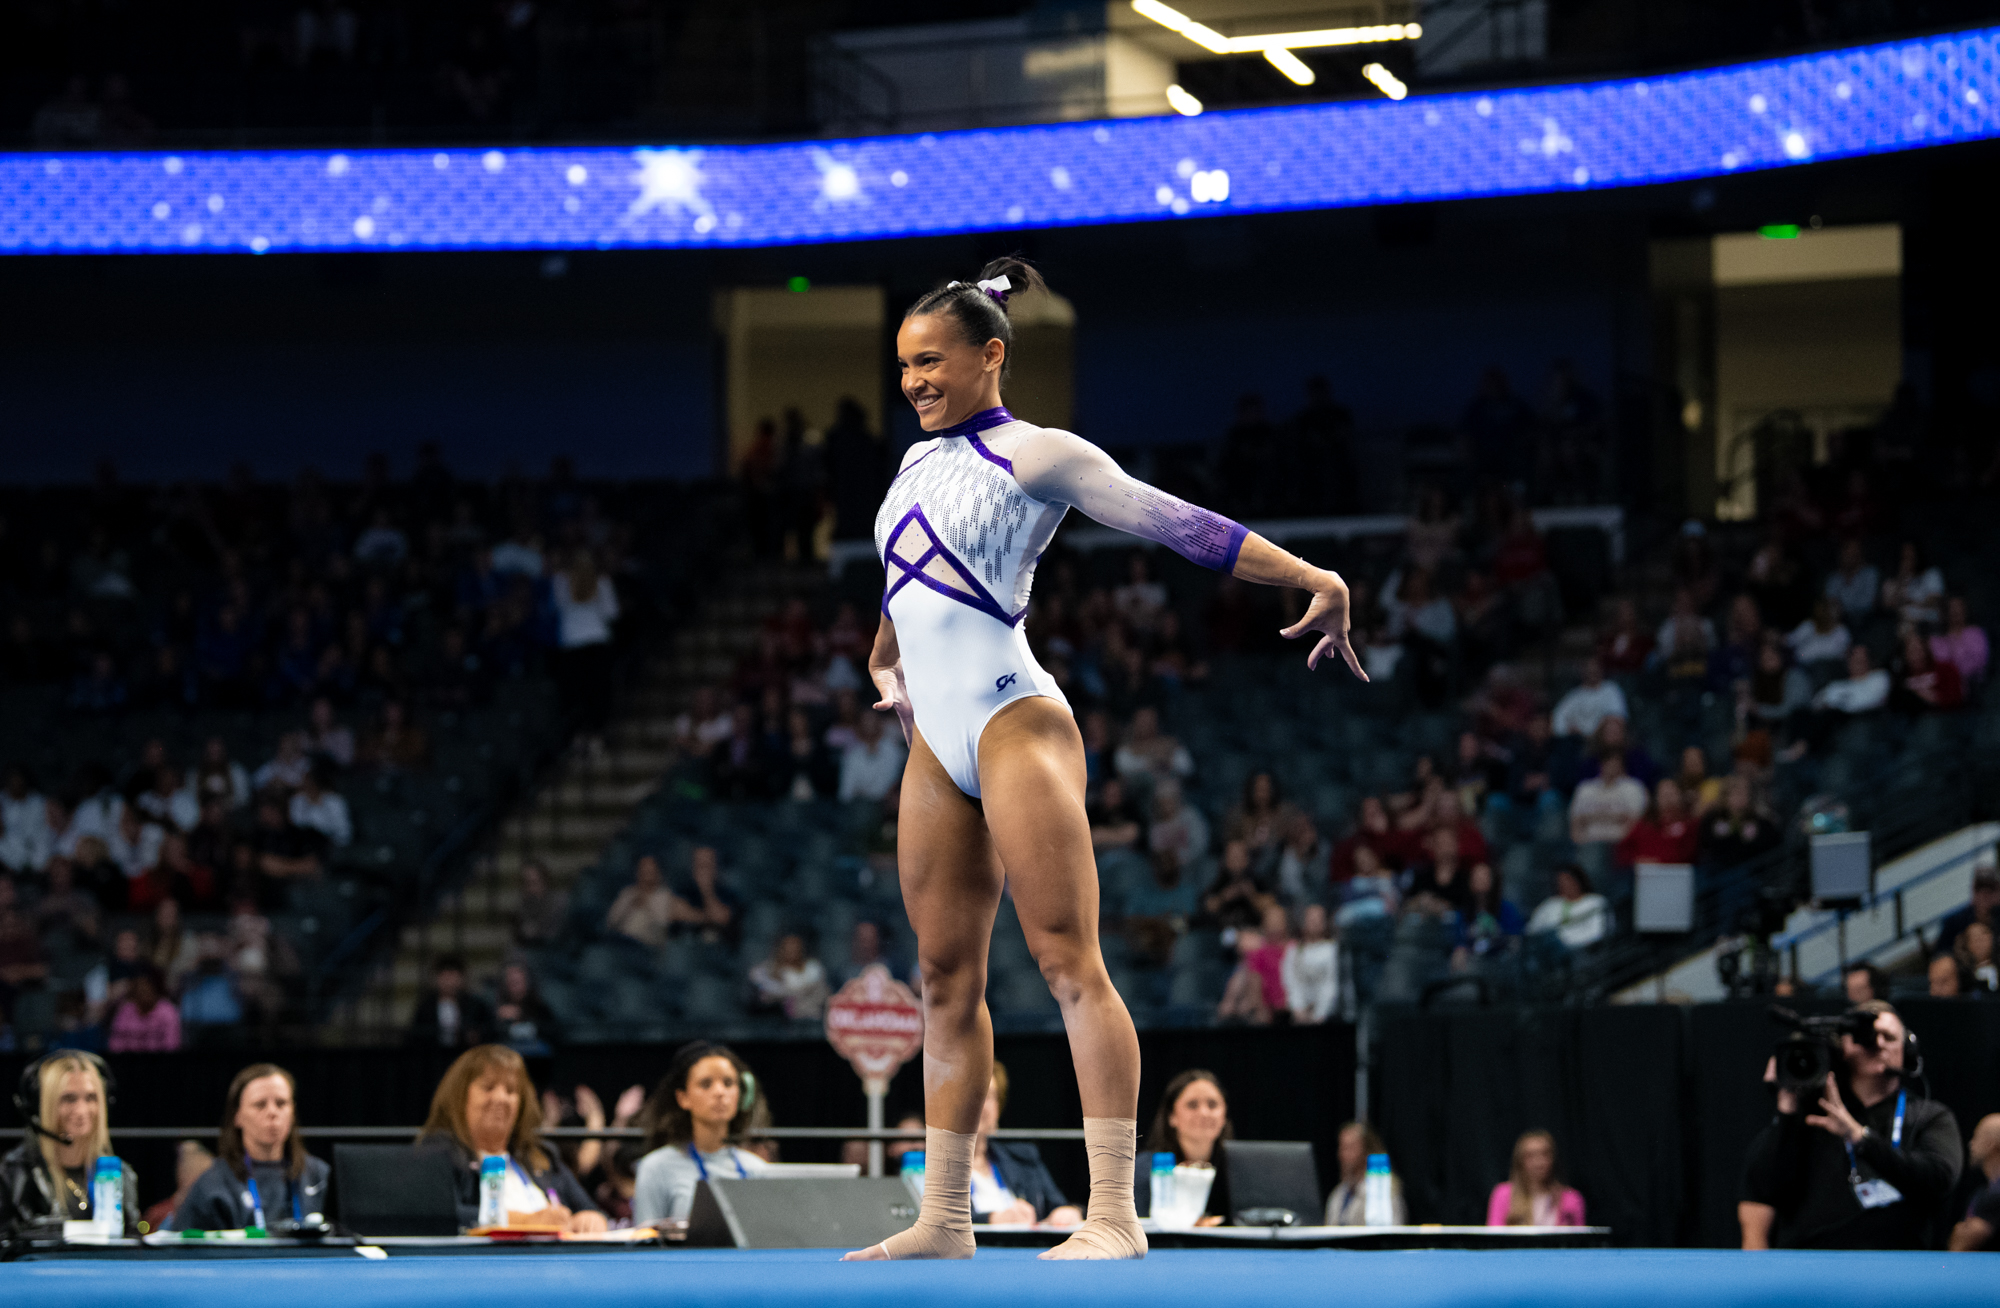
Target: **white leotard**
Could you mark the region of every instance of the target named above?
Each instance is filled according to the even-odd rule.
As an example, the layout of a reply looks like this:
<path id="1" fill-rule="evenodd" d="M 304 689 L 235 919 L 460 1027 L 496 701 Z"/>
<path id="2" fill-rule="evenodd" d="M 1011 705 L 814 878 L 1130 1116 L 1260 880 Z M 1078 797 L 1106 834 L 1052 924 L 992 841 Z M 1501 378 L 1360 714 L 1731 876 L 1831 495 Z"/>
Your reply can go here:
<path id="1" fill-rule="evenodd" d="M 1069 507 L 1078 507 L 1094 519 L 1169 546 L 1204 566 L 1230 569 L 1246 533 L 1241 526 L 1130 479 L 1102 450 L 1067 432 L 1035 427 L 994 408 L 912 447 L 877 514 L 874 539 L 887 572 L 882 610 L 895 624 L 907 690 L 917 726 L 955 784 L 967 795 L 979 797 L 978 739 L 994 713 L 1016 699 L 1039 695 L 1068 703 L 1054 679 L 1033 659 L 1022 628 L 1036 564 Z"/>

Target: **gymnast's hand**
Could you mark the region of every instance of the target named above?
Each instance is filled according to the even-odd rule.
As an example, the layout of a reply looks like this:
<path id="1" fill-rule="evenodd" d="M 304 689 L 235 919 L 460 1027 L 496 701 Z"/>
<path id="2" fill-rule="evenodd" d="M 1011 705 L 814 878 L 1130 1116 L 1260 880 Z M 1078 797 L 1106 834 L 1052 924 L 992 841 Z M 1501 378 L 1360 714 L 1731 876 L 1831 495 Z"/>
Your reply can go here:
<path id="1" fill-rule="evenodd" d="M 914 744 L 914 717 L 900 660 L 900 650 L 893 624 L 885 614 L 879 624 L 876 640 L 869 657 L 869 674 L 881 697 L 872 707 L 878 711 L 895 711 L 907 745 Z"/>
<path id="2" fill-rule="evenodd" d="M 1322 569 L 1314 569 L 1310 580 L 1313 596 L 1305 616 L 1279 633 L 1287 639 L 1296 639 L 1308 633 L 1318 633 L 1320 638 L 1308 657 L 1308 669 L 1315 669 L 1321 659 L 1337 651 L 1354 674 L 1365 682 L 1369 680 L 1352 645 L 1350 637 L 1350 599 L 1348 586 L 1336 573 Z"/>

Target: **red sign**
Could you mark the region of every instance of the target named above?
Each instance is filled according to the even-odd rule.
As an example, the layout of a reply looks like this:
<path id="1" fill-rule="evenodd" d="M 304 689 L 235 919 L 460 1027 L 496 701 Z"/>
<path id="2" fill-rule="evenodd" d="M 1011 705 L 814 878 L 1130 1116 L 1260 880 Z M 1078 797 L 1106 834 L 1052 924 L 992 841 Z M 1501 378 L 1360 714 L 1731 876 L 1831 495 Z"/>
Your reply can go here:
<path id="1" fill-rule="evenodd" d="M 923 1042 L 923 1014 L 920 1002 L 907 986 L 894 978 L 884 965 L 874 963 L 847 984 L 829 1000 L 825 1012 L 825 1029 L 829 1042 L 850 1063 L 865 1082 L 887 1082 L 902 1065 L 921 1051 Z"/>

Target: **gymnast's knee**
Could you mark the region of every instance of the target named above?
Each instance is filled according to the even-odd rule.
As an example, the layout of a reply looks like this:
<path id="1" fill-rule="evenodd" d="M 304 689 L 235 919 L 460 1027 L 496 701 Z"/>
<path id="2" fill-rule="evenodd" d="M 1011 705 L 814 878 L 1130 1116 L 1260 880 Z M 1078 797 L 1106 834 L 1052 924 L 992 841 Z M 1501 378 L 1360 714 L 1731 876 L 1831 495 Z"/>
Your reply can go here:
<path id="1" fill-rule="evenodd" d="M 922 985 L 922 996 L 927 1015 L 949 1022 L 970 1020 L 984 1000 L 986 985 L 985 968 L 979 962 L 963 959 L 925 956 L 920 953 L 918 967 Z"/>
<path id="2" fill-rule="evenodd" d="M 1101 956 L 1093 943 L 1074 933 L 1054 932 L 1042 935 L 1032 945 L 1037 964 L 1055 999 L 1065 1006 L 1080 999 L 1093 987 L 1109 984 Z"/>

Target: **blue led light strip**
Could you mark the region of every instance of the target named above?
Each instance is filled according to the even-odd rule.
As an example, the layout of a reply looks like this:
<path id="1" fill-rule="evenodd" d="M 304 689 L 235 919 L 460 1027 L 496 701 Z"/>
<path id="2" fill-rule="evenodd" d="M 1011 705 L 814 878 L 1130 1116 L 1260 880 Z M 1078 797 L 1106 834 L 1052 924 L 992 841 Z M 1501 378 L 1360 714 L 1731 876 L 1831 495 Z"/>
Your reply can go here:
<path id="1" fill-rule="evenodd" d="M 396 150 L 0 155 L 0 253 L 765 246 L 1601 188 L 1686 179 L 2000 136 L 1995 60 L 2000 28 L 1986 29 L 1672 76 L 1473 94 L 855 140 L 731 147 L 636 149 Z"/>

